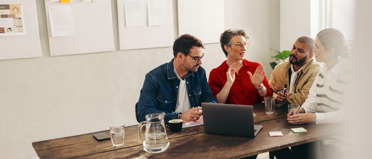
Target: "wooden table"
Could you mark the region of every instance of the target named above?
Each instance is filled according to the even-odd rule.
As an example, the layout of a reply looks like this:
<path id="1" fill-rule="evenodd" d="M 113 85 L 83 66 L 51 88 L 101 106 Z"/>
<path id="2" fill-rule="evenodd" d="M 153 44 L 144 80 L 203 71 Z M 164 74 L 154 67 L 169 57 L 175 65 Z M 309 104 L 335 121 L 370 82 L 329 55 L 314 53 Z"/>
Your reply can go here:
<path id="1" fill-rule="evenodd" d="M 331 135 L 333 129 L 333 125 L 317 125 L 313 124 L 297 125 L 288 124 L 286 118 L 287 108 L 276 109 L 274 115 L 266 115 L 264 112 L 263 104 L 255 104 L 254 111 L 257 115 L 254 119 L 257 124 L 263 125 L 261 132 L 254 138 L 214 135 L 204 133 L 204 126 L 198 126 L 185 128 L 180 132 L 175 133 L 167 131 L 170 144 L 169 148 L 164 152 L 159 154 L 150 154 L 145 152 L 142 145 L 138 141 L 138 125 L 126 127 L 125 142 L 124 146 L 118 147 L 112 147 L 110 140 L 103 141 L 99 142 L 94 139 L 92 135 L 97 132 L 62 138 L 36 142 L 32 143 L 36 152 L 41 159 L 46 158 L 176 158 L 239 158 L 246 157 L 269 151 L 277 150 L 287 147 L 315 141 Z M 294 127 L 303 127 L 309 131 L 306 133 L 295 134 L 289 129 Z M 283 131 L 284 137 L 269 137 L 268 131 Z"/>

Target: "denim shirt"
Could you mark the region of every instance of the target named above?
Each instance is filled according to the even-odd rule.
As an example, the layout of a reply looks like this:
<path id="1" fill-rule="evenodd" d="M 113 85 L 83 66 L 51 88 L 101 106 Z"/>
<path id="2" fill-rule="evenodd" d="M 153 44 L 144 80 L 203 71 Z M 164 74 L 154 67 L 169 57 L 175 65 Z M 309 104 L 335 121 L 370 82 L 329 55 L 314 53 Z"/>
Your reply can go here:
<path id="1" fill-rule="evenodd" d="M 179 114 L 182 112 L 175 112 L 177 101 L 178 88 L 180 83 L 180 81 L 174 71 L 173 59 L 168 63 L 166 63 L 154 69 L 145 75 L 145 79 L 140 95 L 137 108 L 137 118 L 141 121 L 145 121 L 145 115 L 152 113 L 158 113 L 165 112 L 165 123 L 169 120 L 179 118 Z M 200 106 L 202 102 L 216 103 L 216 100 L 207 82 L 205 71 L 200 65 L 197 72 L 188 72 L 185 78 L 187 90 L 189 98 L 191 108 Z"/>

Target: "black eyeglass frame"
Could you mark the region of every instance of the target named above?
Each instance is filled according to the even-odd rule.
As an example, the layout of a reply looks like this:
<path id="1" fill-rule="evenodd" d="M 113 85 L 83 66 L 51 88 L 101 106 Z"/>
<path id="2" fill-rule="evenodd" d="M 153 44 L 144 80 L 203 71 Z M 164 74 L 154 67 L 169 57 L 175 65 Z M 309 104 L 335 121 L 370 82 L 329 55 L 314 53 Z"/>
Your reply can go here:
<path id="1" fill-rule="evenodd" d="M 202 52 L 202 56 L 192 56 L 188 54 L 185 56 L 189 56 L 192 57 L 195 61 L 195 63 L 197 63 L 203 58 L 205 54 L 203 53 Z"/>

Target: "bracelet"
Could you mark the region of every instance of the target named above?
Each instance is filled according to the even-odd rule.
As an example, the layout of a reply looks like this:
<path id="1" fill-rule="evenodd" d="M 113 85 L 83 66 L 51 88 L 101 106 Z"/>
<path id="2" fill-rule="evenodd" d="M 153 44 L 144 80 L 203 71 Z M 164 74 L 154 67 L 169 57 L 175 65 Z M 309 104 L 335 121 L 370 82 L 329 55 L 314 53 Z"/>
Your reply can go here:
<path id="1" fill-rule="evenodd" d="M 264 86 L 263 86 L 262 82 L 260 86 L 262 87 L 259 88 L 255 88 L 258 90 L 262 90 Z"/>

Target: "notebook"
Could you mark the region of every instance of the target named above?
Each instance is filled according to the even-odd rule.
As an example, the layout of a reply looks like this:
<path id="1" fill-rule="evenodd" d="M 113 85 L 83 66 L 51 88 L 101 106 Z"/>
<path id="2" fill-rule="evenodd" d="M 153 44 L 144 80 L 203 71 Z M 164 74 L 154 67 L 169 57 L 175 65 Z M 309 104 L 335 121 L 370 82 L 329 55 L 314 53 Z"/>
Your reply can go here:
<path id="1" fill-rule="evenodd" d="M 231 104 L 211 103 L 202 103 L 202 112 L 204 120 L 204 129 L 205 133 L 210 134 L 214 134 L 231 136 L 254 137 L 259 133 L 262 128 L 262 125 L 254 125 L 253 116 L 253 106 L 249 105 L 235 105 Z"/>

